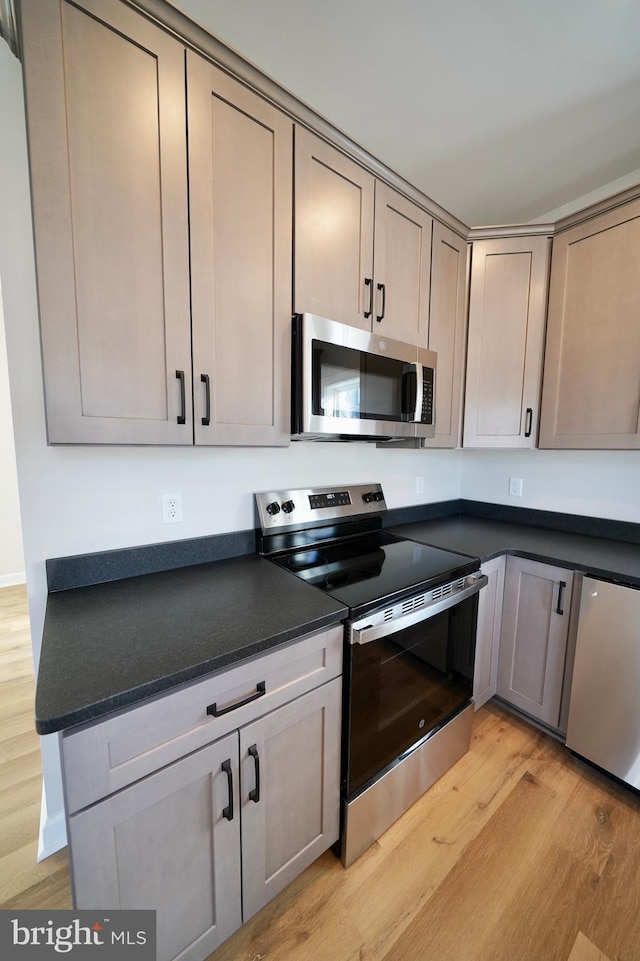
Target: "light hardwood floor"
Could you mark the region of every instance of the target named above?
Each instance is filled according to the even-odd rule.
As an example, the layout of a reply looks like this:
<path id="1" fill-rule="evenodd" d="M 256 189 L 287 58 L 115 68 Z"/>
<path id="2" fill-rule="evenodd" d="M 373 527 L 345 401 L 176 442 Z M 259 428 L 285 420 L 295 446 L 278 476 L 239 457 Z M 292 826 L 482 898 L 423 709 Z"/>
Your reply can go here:
<path id="1" fill-rule="evenodd" d="M 346 872 L 329 851 L 211 956 L 212 961 L 454 961 L 640 961 L 640 799 L 571 757 L 561 745 L 492 704 L 477 713 L 471 751 Z M 33 673 L 24 587 L 0 590 L 0 908 L 71 907 L 65 851 L 36 865 L 41 775 L 38 740 L 33 727 Z"/>

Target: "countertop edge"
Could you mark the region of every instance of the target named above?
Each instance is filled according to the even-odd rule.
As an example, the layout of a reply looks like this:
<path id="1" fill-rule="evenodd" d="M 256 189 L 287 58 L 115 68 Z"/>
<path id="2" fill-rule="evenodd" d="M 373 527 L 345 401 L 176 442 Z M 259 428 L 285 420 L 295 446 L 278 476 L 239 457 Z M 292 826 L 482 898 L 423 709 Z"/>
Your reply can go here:
<path id="1" fill-rule="evenodd" d="M 263 638 L 246 647 L 238 648 L 231 652 L 146 683 L 95 703 L 57 716 L 39 719 L 36 712 L 35 723 L 37 733 L 42 736 L 58 733 L 81 724 L 100 719 L 125 708 L 140 704 L 149 698 L 166 693 L 185 684 L 215 674 L 241 662 L 271 651 L 290 642 L 294 642 L 309 634 L 340 623 L 348 613 L 346 607 L 270 637 Z"/>

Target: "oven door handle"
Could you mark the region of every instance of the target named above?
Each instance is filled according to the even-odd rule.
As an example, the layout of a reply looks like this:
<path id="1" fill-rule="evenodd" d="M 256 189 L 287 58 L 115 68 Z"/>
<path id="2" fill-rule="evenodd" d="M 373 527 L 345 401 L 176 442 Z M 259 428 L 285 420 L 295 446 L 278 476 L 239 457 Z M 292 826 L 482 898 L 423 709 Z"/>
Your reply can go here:
<path id="1" fill-rule="evenodd" d="M 438 600 L 400 617 L 375 625 L 365 623 L 367 618 L 363 618 L 364 623 L 357 622 L 349 628 L 349 644 L 364 644 L 390 635 L 439 614 L 465 600 L 477 593 L 488 583 L 488 577 L 483 574 L 472 575 L 473 581 L 461 590 L 442 599 Z M 362 623 L 361 627 L 356 625 Z"/>

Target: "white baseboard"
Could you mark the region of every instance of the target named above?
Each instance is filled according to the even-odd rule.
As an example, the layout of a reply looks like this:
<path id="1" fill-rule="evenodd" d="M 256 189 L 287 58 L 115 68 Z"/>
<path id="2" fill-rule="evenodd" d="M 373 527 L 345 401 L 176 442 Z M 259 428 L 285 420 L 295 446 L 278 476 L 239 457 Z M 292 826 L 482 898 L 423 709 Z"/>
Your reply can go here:
<path id="1" fill-rule="evenodd" d="M 8 587 L 26 583 L 26 576 L 24 571 L 10 574 L 0 575 L 0 588 Z"/>
<path id="2" fill-rule="evenodd" d="M 41 812 L 37 861 L 40 862 L 66 846 L 67 840 L 64 810 L 56 812 L 52 815 L 48 815 L 43 789 L 43 798 L 41 806 Z"/>

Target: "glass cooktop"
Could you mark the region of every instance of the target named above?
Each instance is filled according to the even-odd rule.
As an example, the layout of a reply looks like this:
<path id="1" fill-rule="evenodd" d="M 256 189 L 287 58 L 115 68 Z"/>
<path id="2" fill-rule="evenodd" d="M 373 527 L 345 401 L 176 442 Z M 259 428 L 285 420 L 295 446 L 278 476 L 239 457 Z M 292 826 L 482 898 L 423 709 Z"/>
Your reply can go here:
<path id="1" fill-rule="evenodd" d="M 477 570 L 480 566 L 478 559 L 403 539 L 381 530 L 366 535 L 348 538 L 332 544 L 322 544 L 270 558 L 274 562 L 309 583 L 321 589 L 349 607 L 352 615 L 359 615 L 419 590 L 427 590 Z"/>

